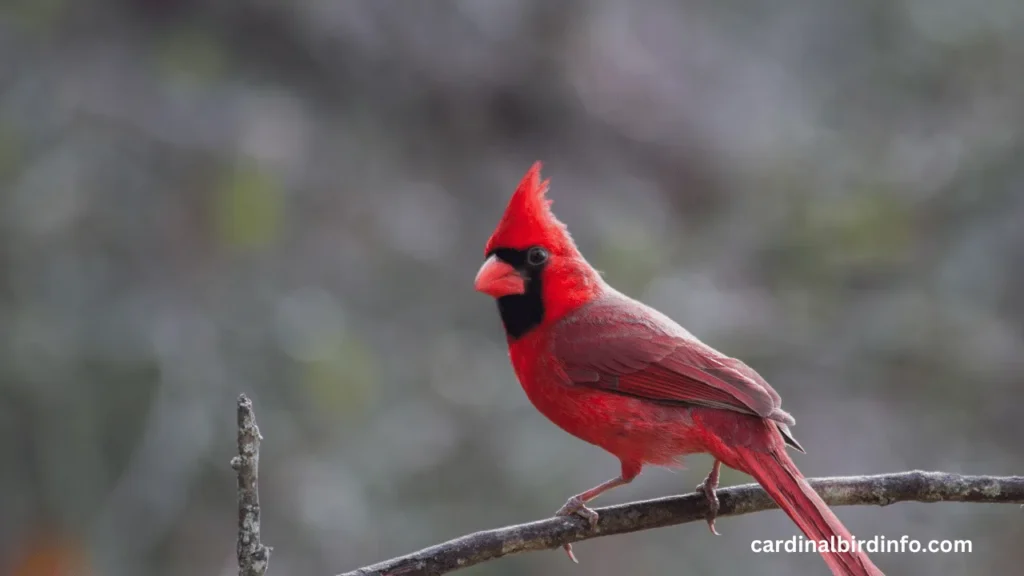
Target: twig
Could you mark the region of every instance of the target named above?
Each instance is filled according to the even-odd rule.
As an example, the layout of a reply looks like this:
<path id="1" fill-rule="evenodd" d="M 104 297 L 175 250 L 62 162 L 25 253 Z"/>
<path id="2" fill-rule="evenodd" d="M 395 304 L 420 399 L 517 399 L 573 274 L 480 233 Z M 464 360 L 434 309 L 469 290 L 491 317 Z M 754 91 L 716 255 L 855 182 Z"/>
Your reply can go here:
<path id="1" fill-rule="evenodd" d="M 596 509 L 601 514 L 597 528 L 591 532 L 582 518 L 560 517 L 474 533 L 403 556 L 345 573 L 340 576 L 430 576 L 442 574 L 504 556 L 529 551 L 557 548 L 564 544 L 599 537 L 704 520 L 707 502 L 705 496 L 693 494 L 663 498 Z M 810 483 L 829 505 L 887 505 L 903 501 L 933 502 L 1024 503 L 1024 477 L 967 476 L 937 472 L 911 471 L 883 475 L 810 479 Z M 717 490 L 720 503 L 719 517 L 741 515 L 778 507 L 755 483 Z"/>
<path id="2" fill-rule="evenodd" d="M 238 455 L 232 459 L 231 464 L 237 473 L 238 530 L 237 553 L 240 576 L 263 576 L 267 570 L 271 549 L 260 542 L 260 509 L 258 493 L 258 471 L 260 442 L 262 438 L 256 423 L 252 401 L 243 393 L 238 399 L 237 420 L 238 429 L 237 433 Z"/>

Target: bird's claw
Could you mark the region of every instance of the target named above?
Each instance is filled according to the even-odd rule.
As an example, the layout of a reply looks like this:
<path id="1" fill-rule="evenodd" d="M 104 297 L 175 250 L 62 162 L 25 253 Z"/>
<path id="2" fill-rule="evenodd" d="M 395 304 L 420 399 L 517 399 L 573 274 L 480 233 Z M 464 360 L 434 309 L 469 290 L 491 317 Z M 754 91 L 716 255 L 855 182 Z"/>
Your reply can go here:
<path id="1" fill-rule="evenodd" d="M 574 514 L 578 515 L 587 520 L 591 529 L 596 529 L 598 523 L 599 517 L 598 513 L 585 505 L 585 504 L 579 496 L 573 496 L 554 514 L 557 516 L 568 516 Z"/>
<path id="2" fill-rule="evenodd" d="M 572 544 L 567 543 L 563 545 L 563 548 L 572 562 L 576 564 L 580 564 L 575 556 L 572 548 Z"/>
<path id="3" fill-rule="evenodd" d="M 599 517 L 598 513 L 592 509 L 586 506 L 582 499 L 578 496 L 573 496 L 554 514 L 557 516 L 569 516 L 575 514 L 582 517 L 587 520 L 591 530 L 596 529 L 598 523 Z M 565 543 L 563 548 L 572 562 L 579 563 L 574 553 L 570 543 Z"/>
<path id="4" fill-rule="evenodd" d="M 711 475 L 696 487 L 696 491 L 705 495 L 708 505 L 708 511 L 706 515 L 706 520 L 710 530 L 715 535 L 719 535 L 715 527 L 715 521 L 720 507 L 720 503 L 716 493 L 717 483 L 712 481 Z"/>

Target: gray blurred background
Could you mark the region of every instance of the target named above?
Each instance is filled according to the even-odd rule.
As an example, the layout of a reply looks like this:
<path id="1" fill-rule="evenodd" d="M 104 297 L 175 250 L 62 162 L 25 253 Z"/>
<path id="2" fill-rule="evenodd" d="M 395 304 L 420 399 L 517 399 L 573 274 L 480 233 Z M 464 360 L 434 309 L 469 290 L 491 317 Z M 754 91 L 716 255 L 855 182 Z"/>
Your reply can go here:
<path id="1" fill-rule="evenodd" d="M 520 177 L 535 159 L 543 159 L 556 209 L 592 262 L 619 288 L 665 311 L 712 345 L 748 361 L 780 391 L 808 453 L 795 459 L 808 476 L 876 473 L 918 468 L 985 474 L 1024 472 L 1024 266 L 1024 4 L 1018 0 L 542 1 L 120 0 L 4 0 L 0 5 L 0 571 L 17 576 L 230 574 L 235 570 L 234 399 L 242 390 L 253 396 L 264 437 L 261 486 L 265 541 L 275 547 L 270 574 L 330 575 L 473 531 L 549 516 L 568 496 L 618 474 L 616 459 L 558 430 L 531 407 L 513 376 L 494 303 L 471 289 L 485 242 Z M 824 574 L 817 555 L 756 555 L 749 550 L 753 538 L 789 538 L 797 530 L 780 511 L 718 521 L 719 538 L 698 523 L 577 544 L 578 568 L 557 551 L 510 557 L 464 571 L 470 575 Z M 854 534 L 973 539 L 973 555 L 874 555 L 889 574 L 1017 574 L 1024 559 L 1024 517 L 1016 505 L 902 504 L 837 510 Z M 636 482 L 597 501 L 605 504 L 691 491 L 711 465 L 700 455 L 682 471 L 647 470 Z M 723 484 L 749 481 L 730 469 Z"/>

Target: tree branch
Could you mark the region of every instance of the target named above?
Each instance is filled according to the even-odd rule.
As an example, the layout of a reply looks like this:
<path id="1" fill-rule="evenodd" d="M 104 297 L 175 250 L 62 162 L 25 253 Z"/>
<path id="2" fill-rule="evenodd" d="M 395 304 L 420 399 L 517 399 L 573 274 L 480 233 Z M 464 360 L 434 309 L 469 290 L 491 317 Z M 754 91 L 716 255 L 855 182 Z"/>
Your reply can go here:
<path id="1" fill-rule="evenodd" d="M 339 576 L 435 576 L 512 554 L 560 547 L 564 544 L 600 537 L 704 520 L 707 512 L 707 500 L 702 494 L 682 495 L 596 509 L 600 516 L 597 528 L 591 531 L 586 521 L 576 516 L 554 518 L 474 533 L 403 556 L 345 573 Z M 910 471 L 883 475 L 809 479 L 810 484 L 830 506 L 863 505 L 885 506 L 904 501 L 927 502 L 1024 503 L 1024 476 L 969 476 L 939 472 Z M 238 455 L 230 462 L 238 474 L 238 533 L 237 552 L 240 576 L 265 576 L 271 549 L 260 542 L 260 510 L 258 494 L 258 467 L 261 436 L 256 423 L 251 400 L 243 394 L 238 398 Z M 740 515 L 778 508 L 768 495 L 755 483 L 716 490 L 720 503 L 719 517 Z"/>
<path id="2" fill-rule="evenodd" d="M 238 429 L 237 433 L 238 455 L 232 459 L 231 464 L 237 473 L 238 530 L 237 553 L 240 576 L 263 576 L 267 570 L 271 549 L 260 542 L 260 509 L 258 493 L 258 471 L 260 442 L 262 438 L 256 423 L 252 402 L 244 393 L 238 397 L 237 422 Z"/>
<path id="3" fill-rule="evenodd" d="M 403 556 L 345 573 L 340 576 L 432 576 L 446 573 L 507 555 L 529 551 L 558 548 L 564 544 L 600 537 L 704 520 L 707 509 L 705 496 L 692 494 L 663 498 L 596 509 L 601 514 L 597 528 L 591 532 L 582 517 L 560 517 L 474 533 Z M 809 479 L 810 483 L 830 506 L 861 505 L 885 506 L 904 501 L 931 502 L 1024 503 L 1024 476 L 1001 477 L 985 476 L 968 476 L 938 472 L 912 471 L 882 475 Z M 719 517 L 741 515 L 778 507 L 756 483 L 717 490 L 720 503 Z"/>

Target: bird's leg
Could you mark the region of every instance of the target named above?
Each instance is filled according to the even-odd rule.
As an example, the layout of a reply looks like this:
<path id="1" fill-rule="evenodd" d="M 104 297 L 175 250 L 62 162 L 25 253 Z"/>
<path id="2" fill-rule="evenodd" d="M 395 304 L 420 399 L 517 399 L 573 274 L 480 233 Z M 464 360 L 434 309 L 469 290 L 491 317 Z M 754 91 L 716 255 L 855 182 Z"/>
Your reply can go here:
<path id="1" fill-rule="evenodd" d="M 576 514 L 587 520 L 590 526 L 591 530 L 596 529 L 599 517 L 597 512 L 586 506 L 586 503 L 594 499 L 603 493 L 631 482 L 641 472 L 642 463 L 632 463 L 622 462 L 622 470 L 620 476 L 602 483 L 586 491 L 571 497 L 566 502 L 554 515 L 559 516 L 565 516 Z M 565 543 L 563 548 L 574 563 L 578 563 L 570 543 Z"/>
<path id="2" fill-rule="evenodd" d="M 590 508 L 586 506 L 586 502 L 594 499 L 602 493 L 630 482 L 621 477 L 618 477 L 607 481 L 591 489 L 579 494 L 570 497 L 567 501 L 555 514 L 558 516 L 567 516 L 572 514 L 576 514 L 588 520 L 591 528 L 595 529 L 598 521 L 598 514 Z"/>
<path id="3" fill-rule="evenodd" d="M 709 510 L 706 517 L 707 522 L 710 529 L 713 534 L 718 535 L 715 526 L 715 519 L 719 510 L 719 500 L 716 494 L 716 490 L 719 484 L 719 477 L 721 462 L 716 459 L 711 471 L 703 482 L 696 487 L 696 491 L 704 494 L 707 500 Z"/>
<path id="4" fill-rule="evenodd" d="M 576 514 L 581 516 L 588 521 L 592 530 L 596 528 L 599 518 L 598 512 L 586 506 L 586 502 L 590 501 L 602 493 L 630 482 L 632 478 L 621 476 L 610 480 L 582 493 L 570 497 L 564 505 L 556 512 L 556 516 L 565 516 Z M 571 543 L 564 543 L 563 548 L 574 563 L 579 563 L 573 552 Z"/>

